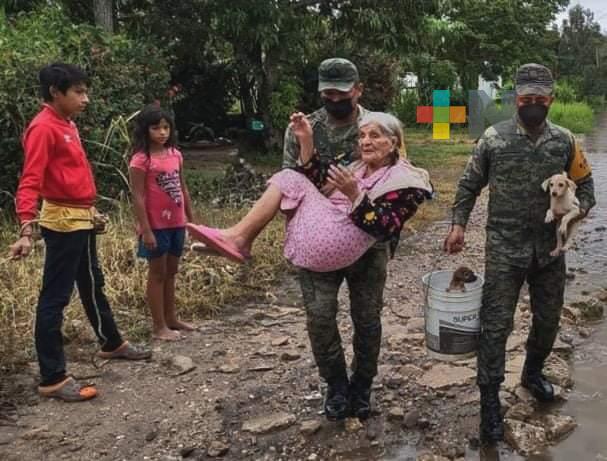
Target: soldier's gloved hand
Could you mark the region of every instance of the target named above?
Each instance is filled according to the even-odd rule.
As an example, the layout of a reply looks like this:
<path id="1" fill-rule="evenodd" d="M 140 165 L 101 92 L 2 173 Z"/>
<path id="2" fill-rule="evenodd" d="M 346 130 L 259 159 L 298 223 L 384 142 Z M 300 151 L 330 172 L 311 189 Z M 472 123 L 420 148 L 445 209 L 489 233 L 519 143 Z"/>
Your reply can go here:
<path id="1" fill-rule="evenodd" d="M 453 226 L 444 242 L 443 249 L 449 254 L 454 254 L 459 252 L 463 250 L 464 244 L 464 236 L 465 232 L 463 226 L 455 224 Z"/>

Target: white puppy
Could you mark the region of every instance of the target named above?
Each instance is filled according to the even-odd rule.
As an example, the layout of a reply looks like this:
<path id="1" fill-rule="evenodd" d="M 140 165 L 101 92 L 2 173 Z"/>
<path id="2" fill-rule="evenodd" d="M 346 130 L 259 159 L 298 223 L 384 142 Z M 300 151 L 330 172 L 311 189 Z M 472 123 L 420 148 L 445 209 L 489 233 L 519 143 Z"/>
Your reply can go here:
<path id="1" fill-rule="evenodd" d="M 579 201 L 575 195 L 576 186 L 575 182 L 568 178 L 565 172 L 561 174 L 556 174 L 545 180 L 542 184 L 543 191 L 550 191 L 550 207 L 546 213 L 545 222 L 548 223 L 557 220 L 557 229 L 556 233 L 557 241 L 557 247 L 549 254 L 552 256 L 557 256 L 570 248 L 575 234 L 581 223 L 581 213 L 579 207 Z"/>

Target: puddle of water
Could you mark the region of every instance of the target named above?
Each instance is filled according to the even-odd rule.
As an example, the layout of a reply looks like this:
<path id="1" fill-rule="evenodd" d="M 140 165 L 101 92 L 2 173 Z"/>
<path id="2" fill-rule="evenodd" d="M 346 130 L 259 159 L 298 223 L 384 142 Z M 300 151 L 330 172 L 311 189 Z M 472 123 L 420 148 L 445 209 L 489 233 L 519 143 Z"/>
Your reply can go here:
<path id="1" fill-rule="evenodd" d="M 531 460 L 536 461 L 549 461 L 549 458 L 539 456 L 526 458 L 513 454 L 506 445 L 498 448 L 493 447 L 484 449 L 482 451 L 466 448 L 464 459 L 467 461 L 527 461 Z M 411 445 L 405 445 L 396 450 L 388 455 L 381 458 L 382 461 L 416 461 L 418 452 L 415 446 Z"/>
<path id="2" fill-rule="evenodd" d="M 546 452 L 552 461 L 589 460 L 607 460 L 607 437 L 605 437 L 605 428 L 607 424 L 607 389 L 604 385 L 607 381 L 607 322 L 595 326 L 596 330 L 589 341 L 576 350 L 573 374 L 575 386 L 569 400 L 562 408 L 562 413 L 574 417 L 579 427 L 565 440 Z M 584 291 L 593 292 L 607 287 L 605 275 L 607 271 L 607 244 L 603 239 L 607 238 L 607 191 L 607 116 L 604 116 L 601 124 L 592 136 L 587 139 L 587 151 L 592 152 L 588 156 L 593 169 L 597 204 L 577 238 L 579 250 L 568 255 L 568 266 L 582 268 L 588 273 L 576 273 L 576 280 L 568 287 L 567 300 L 573 300 Z"/>
<path id="3" fill-rule="evenodd" d="M 578 427 L 571 436 L 557 446 L 550 449 L 549 453 L 553 461 L 567 461 L 575 459 L 582 460 L 607 460 L 607 441 L 605 437 L 605 426 L 607 411 L 607 401 L 604 384 L 607 379 L 607 358 L 604 354 L 597 362 L 592 361 L 576 364 L 574 376 L 575 382 L 575 390 L 571 395 L 568 404 L 563 408 L 562 413 L 573 416 L 578 423 Z M 603 334 L 598 340 L 607 345 L 607 334 Z"/>

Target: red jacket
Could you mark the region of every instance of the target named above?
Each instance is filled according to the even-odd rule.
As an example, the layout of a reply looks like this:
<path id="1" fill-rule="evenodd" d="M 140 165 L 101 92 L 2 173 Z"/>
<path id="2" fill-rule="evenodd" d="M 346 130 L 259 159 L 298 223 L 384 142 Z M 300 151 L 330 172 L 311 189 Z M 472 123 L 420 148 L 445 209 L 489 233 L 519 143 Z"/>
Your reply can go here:
<path id="1" fill-rule="evenodd" d="M 96 197 L 96 188 L 91 168 L 81 143 L 77 127 L 73 121 L 64 119 L 51 107 L 45 104 L 42 109 L 31 122 L 24 133 L 23 142 L 25 161 L 16 196 L 16 211 L 21 222 L 34 219 L 37 214 L 39 196 L 51 201 L 78 207 L 89 207 L 93 205 Z"/>

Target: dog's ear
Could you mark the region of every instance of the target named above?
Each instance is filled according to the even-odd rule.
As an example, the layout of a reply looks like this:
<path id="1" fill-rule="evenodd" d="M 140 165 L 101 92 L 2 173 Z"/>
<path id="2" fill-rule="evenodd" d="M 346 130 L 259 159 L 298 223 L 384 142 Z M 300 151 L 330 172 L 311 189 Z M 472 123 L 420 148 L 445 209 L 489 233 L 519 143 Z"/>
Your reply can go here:
<path id="1" fill-rule="evenodd" d="M 548 187 L 550 182 L 550 178 L 547 178 L 541 185 L 542 189 L 546 192 L 548 189 Z"/>
<path id="2" fill-rule="evenodd" d="M 566 181 L 568 185 L 569 188 L 574 192 L 576 191 L 577 187 L 576 183 L 570 179 L 567 179 Z"/>

